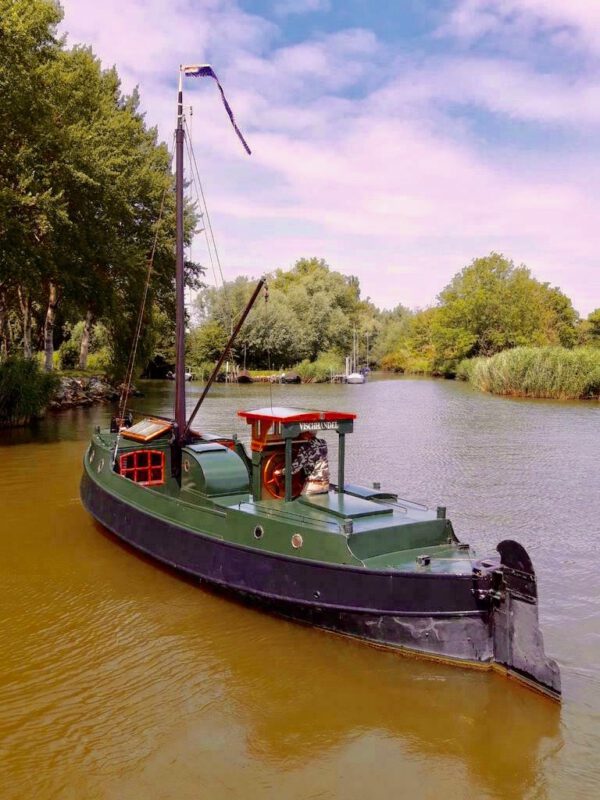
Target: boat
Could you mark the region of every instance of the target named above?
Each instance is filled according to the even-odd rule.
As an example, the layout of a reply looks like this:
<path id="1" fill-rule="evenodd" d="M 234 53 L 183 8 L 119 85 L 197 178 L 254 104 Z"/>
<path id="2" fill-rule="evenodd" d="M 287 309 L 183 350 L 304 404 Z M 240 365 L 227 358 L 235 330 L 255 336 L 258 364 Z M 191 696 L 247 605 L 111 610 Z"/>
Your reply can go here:
<path id="1" fill-rule="evenodd" d="M 358 372 L 353 372 L 346 375 L 346 383 L 351 384 L 364 384 L 366 379 L 362 373 Z"/>
<path id="2" fill-rule="evenodd" d="M 185 381 L 190 382 L 196 379 L 195 373 L 190 370 L 184 370 L 184 377 Z M 169 380 L 176 380 L 176 373 L 170 370 L 166 374 L 166 378 Z"/>
<path id="3" fill-rule="evenodd" d="M 249 371 L 244 369 L 237 372 L 237 383 L 253 383 L 253 378 Z"/>
<path id="4" fill-rule="evenodd" d="M 301 384 L 302 380 L 301 376 L 295 372 L 288 372 L 286 373 L 282 373 L 279 377 L 279 382 L 283 384 Z"/>
<path id="5" fill-rule="evenodd" d="M 516 542 L 505 538 L 491 556 L 481 558 L 470 545 L 459 540 L 444 507 L 429 509 L 379 485 L 363 486 L 346 479 L 346 441 L 356 425 L 356 414 L 328 409 L 272 407 L 239 410 L 239 416 L 248 424 L 250 450 L 234 435 L 194 428 L 195 417 L 265 281 L 260 279 L 191 415 L 186 415 L 184 361 L 183 253 L 183 78 L 188 75 L 216 76 L 209 65 L 180 68 L 176 141 L 177 242 L 176 247 L 176 384 L 173 416 L 130 419 L 122 404 L 109 429 L 95 429 L 82 461 L 81 498 L 86 509 L 102 526 L 128 545 L 194 580 L 275 614 L 380 647 L 441 660 L 458 666 L 498 670 L 555 699 L 561 698 L 560 673 L 556 662 L 545 654 L 538 618 L 538 599 L 535 571 L 526 550 Z M 332 479 L 324 436 L 337 436 L 337 468 Z"/>
<path id="6" fill-rule="evenodd" d="M 358 358 L 358 334 L 355 327 L 353 330 L 353 343 L 352 356 L 346 358 L 346 375 L 345 382 L 349 384 L 364 384 L 366 380 L 365 373 L 357 368 Z"/>

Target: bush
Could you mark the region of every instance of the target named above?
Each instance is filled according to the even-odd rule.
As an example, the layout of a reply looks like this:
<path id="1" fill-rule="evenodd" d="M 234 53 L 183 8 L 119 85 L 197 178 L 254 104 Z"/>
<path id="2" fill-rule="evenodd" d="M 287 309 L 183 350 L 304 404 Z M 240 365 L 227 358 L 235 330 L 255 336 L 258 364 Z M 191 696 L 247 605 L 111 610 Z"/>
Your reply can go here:
<path id="1" fill-rule="evenodd" d="M 33 419 L 40 416 L 43 412 L 59 384 L 59 378 L 54 374 L 41 371 L 35 359 L 25 359 L 12 357 L 0 365 L 0 426 L 13 426 L 27 424 Z"/>
<path id="2" fill-rule="evenodd" d="M 71 338 L 62 342 L 58 351 L 58 358 L 59 368 L 62 370 L 73 370 L 77 368 L 79 362 L 80 344 L 80 339 L 78 342 L 73 336 Z"/>
<path id="3" fill-rule="evenodd" d="M 45 351 L 38 351 L 31 357 L 34 359 L 41 370 L 45 370 Z M 59 369 L 59 351 L 57 350 L 53 352 L 53 366 L 54 370 Z"/>
<path id="4" fill-rule="evenodd" d="M 191 358 L 186 361 L 186 368 L 193 372 L 197 381 L 206 381 L 214 369 L 216 362 L 197 360 Z"/>
<path id="5" fill-rule="evenodd" d="M 459 371 L 480 390 L 502 395 L 558 399 L 580 399 L 596 397 L 600 398 L 600 351 L 591 347 L 580 347 L 572 350 L 560 347 L 545 347 L 541 348 L 519 347 L 499 353 L 489 358 L 479 357 L 458 365 L 457 376 Z"/>
<path id="6" fill-rule="evenodd" d="M 343 361 L 338 354 L 331 352 L 327 352 L 319 355 L 316 360 L 312 362 L 306 359 L 295 366 L 290 371 L 298 373 L 304 382 L 325 382 L 329 381 L 332 375 L 341 373 L 344 369 Z"/>
<path id="7" fill-rule="evenodd" d="M 108 346 L 104 346 L 97 351 L 88 355 L 87 371 L 105 373 L 109 370 L 111 361 L 111 353 Z"/>

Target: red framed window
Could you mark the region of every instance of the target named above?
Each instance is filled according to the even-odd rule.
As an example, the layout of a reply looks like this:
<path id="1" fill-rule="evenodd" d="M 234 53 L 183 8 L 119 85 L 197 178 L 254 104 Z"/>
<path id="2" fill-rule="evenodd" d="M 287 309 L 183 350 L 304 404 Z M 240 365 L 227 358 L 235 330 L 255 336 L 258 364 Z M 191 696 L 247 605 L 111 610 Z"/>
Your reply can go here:
<path id="1" fill-rule="evenodd" d="M 164 483 L 165 479 L 165 455 L 164 451 L 154 450 L 138 450 L 120 455 L 119 460 L 119 470 L 121 475 L 135 482 L 145 486 L 159 485 Z"/>

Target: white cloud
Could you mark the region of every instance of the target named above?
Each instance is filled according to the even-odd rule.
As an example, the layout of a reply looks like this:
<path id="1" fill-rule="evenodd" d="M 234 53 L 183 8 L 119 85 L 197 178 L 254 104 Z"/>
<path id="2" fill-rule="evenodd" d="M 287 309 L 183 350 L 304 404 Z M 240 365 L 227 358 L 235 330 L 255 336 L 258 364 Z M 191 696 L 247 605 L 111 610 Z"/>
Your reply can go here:
<path id="1" fill-rule="evenodd" d="M 505 117 L 526 121 L 552 124 L 579 129 L 581 125 L 600 126 L 600 76 L 576 76 L 537 72 L 524 62 L 500 58 L 489 58 L 467 55 L 432 57 L 423 64 L 408 65 L 399 76 L 388 83 L 382 93 L 395 107 L 400 102 L 427 108 L 432 102 L 474 107 Z"/>
<path id="2" fill-rule="evenodd" d="M 442 27 L 442 32 L 454 35 L 469 41 L 491 34 L 500 36 L 529 38 L 535 35 L 542 35 L 552 44 L 573 49 L 581 46 L 600 54 L 600 3 L 595 0 L 459 0 Z"/>
<path id="3" fill-rule="evenodd" d="M 358 28 L 315 37 L 291 46 L 278 46 L 278 31 L 271 21 L 245 13 L 231 0 L 172 2 L 165 0 L 107 0 L 100 7 L 90 0 L 65 0 L 65 25 L 73 41 L 88 41 L 107 64 L 115 63 L 130 86 L 138 82 L 149 123 L 158 122 L 163 137 L 170 139 L 173 117 L 175 79 L 178 62 L 212 60 L 253 152 L 252 159 L 244 156 L 214 89 L 206 80 L 187 81 L 186 98 L 194 107 L 194 140 L 227 275 L 248 272 L 256 275 L 310 254 L 324 257 L 336 268 L 359 276 L 364 293 L 383 306 L 428 304 L 454 273 L 473 258 L 495 249 L 527 263 L 541 279 L 560 285 L 583 312 L 599 305 L 600 287 L 596 265 L 600 244 L 597 162 L 589 155 L 493 148 L 470 133 L 468 119 L 445 114 L 446 105 L 463 104 L 516 118 L 553 124 L 569 122 L 591 131 L 598 122 L 598 89 L 594 81 L 539 74 L 523 63 L 498 58 L 437 56 L 426 61 L 390 50 L 369 31 Z M 199 242 L 194 255 L 203 259 Z"/>
<path id="4" fill-rule="evenodd" d="M 104 0 L 100 3 L 89 0 L 61 0 L 66 14 L 62 27 L 69 35 L 69 41 L 90 43 L 106 65 L 116 64 L 126 82 L 157 80 L 161 77 L 175 80 L 179 63 L 192 63 L 214 59 L 227 66 L 232 55 L 241 52 L 261 53 L 276 34 L 277 28 L 264 18 L 244 12 L 230 0 Z"/>

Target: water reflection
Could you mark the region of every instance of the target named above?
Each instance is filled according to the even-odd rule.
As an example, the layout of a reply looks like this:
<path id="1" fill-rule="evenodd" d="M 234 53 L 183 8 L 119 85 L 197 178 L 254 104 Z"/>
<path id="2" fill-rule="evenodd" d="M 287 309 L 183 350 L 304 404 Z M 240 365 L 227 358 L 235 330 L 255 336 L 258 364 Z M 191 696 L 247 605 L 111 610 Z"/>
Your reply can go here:
<path id="1" fill-rule="evenodd" d="M 211 680 L 219 680 L 220 702 L 234 706 L 237 723 L 243 723 L 247 755 L 272 764 L 274 768 L 292 770 L 365 738 L 382 737 L 419 761 L 436 763 L 448 758 L 460 761 L 483 792 L 509 792 L 508 796 L 520 797 L 541 782 L 540 767 L 544 759 L 561 748 L 560 707 L 503 677 L 401 656 L 266 615 L 186 580 L 186 584 L 199 594 L 199 604 L 215 607 L 211 627 L 206 627 L 205 608 L 198 610 L 198 619 L 189 618 L 196 635 L 178 641 L 202 665 L 209 647 Z M 152 562 L 106 532 L 105 538 L 153 569 Z M 221 623 L 223 614 L 236 619 L 235 631 L 224 632 Z M 166 568 L 160 567 L 166 579 L 174 574 Z M 397 764 L 398 781 L 406 765 Z M 201 622 L 201 635 L 197 635 L 196 622 Z"/>
<path id="2" fill-rule="evenodd" d="M 547 755 L 560 747 L 560 708 L 489 674 L 462 673 L 446 666 L 427 664 L 370 649 L 313 631 L 277 633 L 274 629 L 270 638 L 263 637 L 260 649 L 248 642 L 243 657 L 233 658 L 229 641 L 218 639 L 210 652 L 228 665 L 223 673 L 229 702 L 235 703 L 238 719 L 245 719 L 245 743 L 249 756 L 269 763 L 276 769 L 296 770 L 315 760 L 337 760 L 341 752 L 384 740 L 398 756 L 398 761 L 387 768 L 393 771 L 393 781 L 398 789 L 412 761 L 427 765 L 436 784 L 449 761 L 468 774 L 473 793 L 522 797 L 541 780 L 540 767 Z M 372 774 L 371 796 L 379 796 L 378 779 Z"/>

